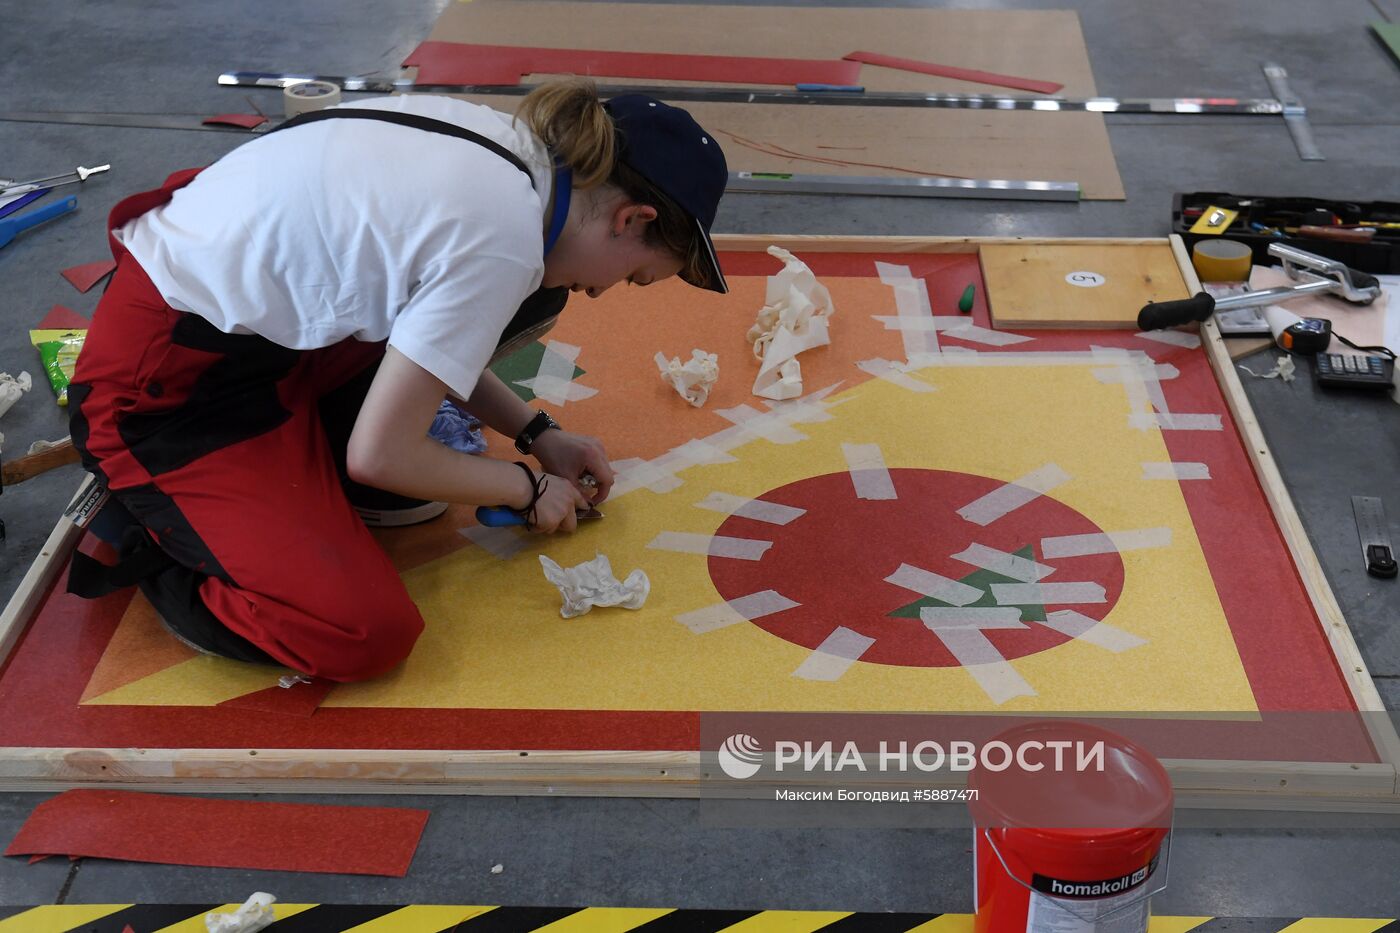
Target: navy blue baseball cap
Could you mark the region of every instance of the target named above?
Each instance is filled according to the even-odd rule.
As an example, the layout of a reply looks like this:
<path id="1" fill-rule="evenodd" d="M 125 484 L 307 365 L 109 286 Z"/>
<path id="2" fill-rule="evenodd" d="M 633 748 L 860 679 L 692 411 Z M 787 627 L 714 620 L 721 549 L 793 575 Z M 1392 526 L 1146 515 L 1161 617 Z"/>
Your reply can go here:
<path id="1" fill-rule="evenodd" d="M 721 293 L 728 292 L 710 234 L 719 201 L 727 185 L 728 173 L 726 161 L 719 144 L 683 109 L 670 106 L 645 94 L 615 96 L 604 104 L 618 132 L 619 159 L 670 198 L 694 220 L 702 247 L 701 254 L 707 273 L 703 281 L 686 280 L 691 284 Z"/>

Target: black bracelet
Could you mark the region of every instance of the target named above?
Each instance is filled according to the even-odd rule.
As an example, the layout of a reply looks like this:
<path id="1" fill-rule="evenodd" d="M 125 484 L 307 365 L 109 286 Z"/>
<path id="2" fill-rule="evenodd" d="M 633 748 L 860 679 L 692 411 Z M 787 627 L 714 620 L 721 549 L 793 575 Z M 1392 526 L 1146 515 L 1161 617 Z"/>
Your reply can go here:
<path id="1" fill-rule="evenodd" d="M 532 469 L 525 463 L 521 461 L 514 461 L 515 465 L 521 468 L 528 477 L 532 490 L 532 497 L 526 506 L 515 511 L 525 517 L 528 527 L 533 527 L 536 523 L 535 507 L 547 488 L 547 474 L 542 474 L 537 478 Z"/>

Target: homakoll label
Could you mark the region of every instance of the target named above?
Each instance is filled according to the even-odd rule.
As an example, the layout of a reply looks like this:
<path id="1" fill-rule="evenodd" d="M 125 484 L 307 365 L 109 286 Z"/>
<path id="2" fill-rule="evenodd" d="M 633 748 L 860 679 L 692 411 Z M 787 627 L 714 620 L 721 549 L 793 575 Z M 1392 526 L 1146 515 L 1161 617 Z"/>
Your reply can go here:
<path id="1" fill-rule="evenodd" d="M 1136 889 L 1146 882 L 1156 867 L 1158 858 L 1154 857 L 1149 864 L 1131 873 L 1114 878 L 1091 881 L 1061 879 L 1039 874 L 1032 874 L 1031 888 L 1036 891 L 1059 899 L 1100 899 L 1114 896 Z"/>

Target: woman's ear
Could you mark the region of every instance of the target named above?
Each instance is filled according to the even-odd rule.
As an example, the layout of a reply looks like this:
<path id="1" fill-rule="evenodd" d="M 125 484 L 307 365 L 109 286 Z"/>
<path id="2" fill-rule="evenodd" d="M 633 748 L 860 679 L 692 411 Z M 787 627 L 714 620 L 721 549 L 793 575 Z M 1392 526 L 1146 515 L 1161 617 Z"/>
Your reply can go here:
<path id="1" fill-rule="evenodd" d="M 650 205 L 630 202 L 620 207 L 615 211 L 610 230 L 613 237 L 617 237 L 631 229 L 641 233 L 647 224 L 655 220 L 658 215 L 656 208 Z"/>

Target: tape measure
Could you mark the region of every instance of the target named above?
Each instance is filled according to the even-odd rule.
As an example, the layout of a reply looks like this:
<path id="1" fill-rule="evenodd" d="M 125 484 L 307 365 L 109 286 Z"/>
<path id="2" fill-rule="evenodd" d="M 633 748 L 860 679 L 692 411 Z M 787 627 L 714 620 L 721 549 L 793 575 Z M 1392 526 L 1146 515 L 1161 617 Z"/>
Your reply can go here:
<path id="1" fill-rule="evenodd" d="M 1330 344 L 1333 335 L 1331 322 L 1327 319 L 1313 318 L 1303 318 L 1284 329 L 1278 336 L 1277 342 L 1281 348 L 1290 352 L 1307 355 L 1324 352 Z"/>
<path id="2" fill-rule="evenodd" d="M 1379 498 L 1362 496 L 1352 496 L 1352 504 L 1367 572 L 1376 577 L 1396 577 L 1397 565 L 1391 545 L 1383 504 Z"/>

